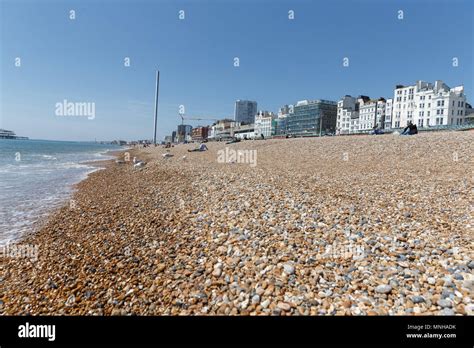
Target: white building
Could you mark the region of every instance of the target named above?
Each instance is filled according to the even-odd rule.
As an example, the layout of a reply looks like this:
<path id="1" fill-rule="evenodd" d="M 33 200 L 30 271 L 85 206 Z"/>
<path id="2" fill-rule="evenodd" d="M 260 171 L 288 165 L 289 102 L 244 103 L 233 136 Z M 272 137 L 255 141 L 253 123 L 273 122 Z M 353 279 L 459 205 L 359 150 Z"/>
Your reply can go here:
<path id="1" fill-rule="evenodd" d="M 404 127 L 410 122 L 420 127 L 425 127 L 441 125 L 457 125 L 466 123 L 466 98 L 463 85 L 451 88 L 438 79 L 434 84 L 422 81 L 417 81 L 416 85 L 405 86 L 401 85 L 397 85 L 394 91 L 392 118 L 392 127 L 397 128 Z"/>
<path id="2" fill-rule="evenodd" d="M 354 118 L 358 118 L 358 111 L 357 98 L 353 97 L 348 94 L 338 101 L 337 109 L 336 128 L 336 134 L 347 134 L 351 133 L 351 120 Z"/>
<path id="3" fill-rule="evenodd" d="M 266 111 L 259 111 L 255 117 L 255 137 L 261 137 L 262 134 L 265 138 L 271 137 L 272 133 L 272 121 L 276 116 L 274 113 Z"/>
<path id="4" fill-rule="evenodd" d="M 229 119 L 224 119 L 222 120 L 216 121 L 218 122 L 210 127 L 209 126 L 208 140 L 217 140 L 226 139 L 232 137 L 232 132 L 233 130 L 239 123 Z"/>
<path id="5" fill-rule="evenodd" d="M 359 130 L 364 131 L 369 131 L 375 128 L 383 129 L 385 120 L 385 115 L 386 101 L 383 97 L 376 100 L 370 100 L 359 107 Z"/>
<path id="6" fill-rule="evenodd" d="M 255 127 L 253 123 L 249 124 L 244 124 L 236 123 L 235 128 L 234 126 L 231 130 L 231 136 L 235 138 L 243 140 L 246 139 L 250 140 L 255 138 Z"/>
<path id="7" fill-rule="evenodd" d="M 366 96 L 360 96 L 356 98 L 348 95 L 345 95 L 342 99 L 338 101 L 337 115 L 336 126 L 336 134 L 351 134 L 360 132 L 362 124 L 361 121 L 361 110 L 363 110 L 364 116 L 364 125 L 368 123 L 365 119 L 368 117 L 368 113 L 371 108 L 366 105 L 370 102 L 370 98 Z M 369 128 L 373 130 L 373 127 Z"/>
<path id="8" fill-rule="evenodd" d="M 394 99 L 390 98 L 386 100 L 385 111 L 384 129 L 386 129 L 388 130 L 392 128 L 392 116 L 393 104 L 393 100 Z"/>

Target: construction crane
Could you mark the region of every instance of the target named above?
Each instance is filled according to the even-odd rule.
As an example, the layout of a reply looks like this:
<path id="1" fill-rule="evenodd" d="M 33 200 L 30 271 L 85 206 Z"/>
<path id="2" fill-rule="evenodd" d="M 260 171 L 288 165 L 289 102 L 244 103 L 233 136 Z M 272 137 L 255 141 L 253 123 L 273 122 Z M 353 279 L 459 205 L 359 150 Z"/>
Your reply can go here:
<path id="1" fill-rule="evenodd" d="M 218 121 L 218 119 L 212 118 L 193 117 L 185 117 L 184 114 L 180 113 L 179 114 L 180 118 L 181 116 L 182 121 L 182 125 L 184 125 L 184 121 L 185 119 L 188 120 L 205 120 L 214 121 Z"/>

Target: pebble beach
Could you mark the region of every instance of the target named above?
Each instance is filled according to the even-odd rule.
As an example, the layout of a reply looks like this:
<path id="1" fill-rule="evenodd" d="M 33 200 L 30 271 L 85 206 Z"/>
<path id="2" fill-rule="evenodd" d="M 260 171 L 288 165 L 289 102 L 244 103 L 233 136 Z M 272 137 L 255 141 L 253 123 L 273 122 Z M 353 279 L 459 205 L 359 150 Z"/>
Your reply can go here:
<path id="1" fill-rule="evenodd" d="M 474 131 L 424 133 L 407 137 L 393 135 L 254 140 L 226 145 L 222 142 L 208 142 L 206 152 L 187 152 L 197 144 L 178 145 L 166 150 L 161 146 L 127 150 L 117 156 L 125 163 L 104 162 L 105 169 L 97 171 L 80 183 L 70 201 L 51 215 L 38 231 L 24 237 L 19 243 L 38 247 L 38 259 L 8 256 L 0 258 L 0 315 L 380 315 L 472 315 L 474 311 L 473 175 Z M 133 156 L 147 163 L 142 168 L 133 168 Z M 239 152 L 250 156 L 231 157 Z"/>

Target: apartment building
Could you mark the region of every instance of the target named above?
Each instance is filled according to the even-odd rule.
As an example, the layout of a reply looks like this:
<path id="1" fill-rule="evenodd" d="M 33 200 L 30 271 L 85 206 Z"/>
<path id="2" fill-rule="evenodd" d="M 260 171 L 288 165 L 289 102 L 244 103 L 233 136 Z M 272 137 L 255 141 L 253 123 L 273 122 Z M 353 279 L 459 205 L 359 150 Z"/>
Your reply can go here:
<path id="1" fill-rule="evenodd" d="M 266 138 L 271 137 L 272 133 L 272 121 L 276 116 L 273 112 L 263 111 L 259 111 L 255 117 L 255 137 L 261 137 L 262 135 Z"/>
<path id="2" fill-rule="evenodd" d="M 466 98 L 463 85 L 451 88 L 440 80 L 436 80 L 434 84 L 423 81 L 417 81 L 415 85 L 406 86 L 402 85 L 397 85 L 394 91 L 392 118 L 392 128 L 399 128 L 404 127 L 410 122 L 420 127 L 424 127 L 444 125 L 457 125 L 466 123 Z"/>
<path id="3" fill-rule="evenodd" d="M 383 129 L 385 124 L 385 117 L 386 101 L 383 97 L 375 100 L 370 100 L 359 107 L 359 131 L 369 131 L 375 128 Z"/>

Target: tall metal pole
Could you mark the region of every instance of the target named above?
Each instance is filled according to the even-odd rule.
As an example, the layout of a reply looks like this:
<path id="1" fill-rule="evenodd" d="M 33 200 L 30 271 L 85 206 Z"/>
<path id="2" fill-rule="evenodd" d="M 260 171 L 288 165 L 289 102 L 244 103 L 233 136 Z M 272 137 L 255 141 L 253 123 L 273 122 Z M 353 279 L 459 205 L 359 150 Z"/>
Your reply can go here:
<path id="1" fill-rule="evenodd" d="M 158 69 L 156 72 L 156 82 L 155 99 L 155 103 L 154 122 L 154 130 L 153 143 L 156 144 L 157 128 L 157 120 L 158 108 L 158 104 L 159 84 L 159 75 L 160 73 Z"/>

